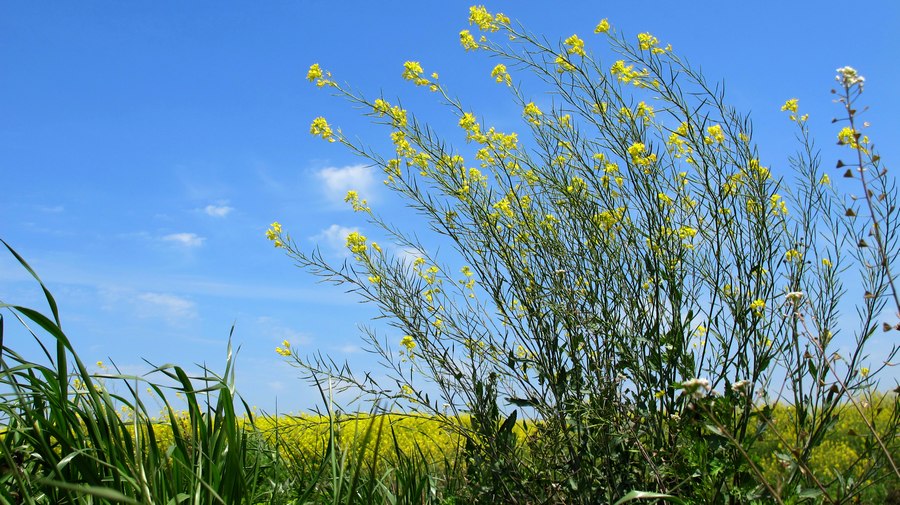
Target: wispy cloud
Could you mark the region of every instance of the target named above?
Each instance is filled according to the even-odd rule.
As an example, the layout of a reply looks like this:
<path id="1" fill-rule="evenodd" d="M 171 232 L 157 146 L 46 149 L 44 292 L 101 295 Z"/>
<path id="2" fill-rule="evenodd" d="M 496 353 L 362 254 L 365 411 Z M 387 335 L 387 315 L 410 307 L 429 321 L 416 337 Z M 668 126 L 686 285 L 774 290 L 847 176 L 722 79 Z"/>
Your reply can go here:
<path id="1" fill-rule="evenodd" d="M 347 255 L 346 244 L 347 236 L 351 233 L 358 230 L 358 228 L 350 228 L 342 226 L 333 223 L 330 227 L 311 237 L 311 239 L 321 247 L 323 247 L 338 255 Z"/>
<path id="2" fill-rule="evenodd" d="M 312 341 L 311 337 L 306 333 L 299 331 L 284 324 L 280 320 L 267 316 L 261 316 L 256 318 L 256 328 L 273 341 L 273 348 L 286 340 L 293 346 L 302 346 L 309 345 Z"/>
<path id="3" fill-rule="evenodd" d="M 357 191 L 362 198 L 372 199 L 374 191 L 375 181 L 373 168 L 362 165 L 352 165 L 343 167 L 328 167 L 320 170 L 315 174 L 322 183 L 322 189 L 327 199 L 336 204 L 341 204 L 349 190 Z"/>
<path id="4" fill-rule="evenodd" d="M 172 242 L 188 248 L 201 247 L 206 239 L 193 233 L 176 233 L 174 234 L 170 234 L 162 237 L 162 241 Z"/>
<path id="5" fill-rule="evenodd" d="M 347 344 L 332 348 L 334 350 L 340 353 L 345 354 L 352 354 L 360 352 L 363 350 L 360 346 L 353 344 Z"/>
<path id="6" fill-rule="evenodd" d="M 193 301 L 170 294 L 164 293 L 147 292 L 137 295 L 138 316 L 145 318 L 161 318 L 172 324 L 180 323 L 188 319 L 193 319 L 197 317 L 197 309 L 196 305 Z"/>
<path id="7" fill-rule="evenodd" d="M 403 262 L 407 267 L 412 267 L 415 261 L 420 258 L 426 255 L 420 250 L 416 248 L 408 247 L 400 247 L 395 250 L 395 256 Z"/>
<path id="8" fill-rule="evenodd" d="M 235 209 L 225 204 L 217 205 L 210 204 L 203 209 L 206 214 L 213 217 L 225 217 Z"/>

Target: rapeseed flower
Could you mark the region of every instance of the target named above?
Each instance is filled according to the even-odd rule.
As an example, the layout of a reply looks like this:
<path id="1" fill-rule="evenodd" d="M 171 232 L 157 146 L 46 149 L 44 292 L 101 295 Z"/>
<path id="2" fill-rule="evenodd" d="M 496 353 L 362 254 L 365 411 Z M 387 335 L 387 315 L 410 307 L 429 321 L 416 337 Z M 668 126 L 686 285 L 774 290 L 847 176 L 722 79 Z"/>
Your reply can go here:
<path id="1" fill-rule="evenodd" d="M 324 117 L 317 117 L 312 122 L 310 128 L 310 132 L 312 135 L 319 136 L 323 139 L 331 142 L 335 141 L 332 130 Z"/>
<path id="2" fill-rule="evenodd" d="M 346 239 L 346 243 L 347 247 L 352 253 L 360 255 L 365 253 L 367 250 L 366 237 L 355 231 L 349 234 Z"/>
<path id="3" fill-rule="evenodd" d="M 781 108 L 781 111 L 789 111 L 793 113 L 798 112 L 798 99 L 794 98 L 790 98 L 792 99 L 787 100 Z"/>
<path id="4" fill-rule="evenodd" d="M 503 64 L 499 64 L 495 66 L 490 75 L 495 79 L 497 83 L 504 83 L 508 86 L 512 85 L 511 84 L 511 77 L 507 71 L 507 67 Z"/>
<path id="5" fill-rule="evenodd" d="M 708 135 L 704 139 L 705 143 L 710 144 L 717 143 L 722 144 L 725 140 L 725 136 L 721 125 L 717 124 L 707 128 Z"/>
<path id="6" fill-rule="evenodd" d="M 400 342 L 401 345 L 406 348 L 407 352 L 412 352 L 417 345 L 413 337 L 409 335 L 405 335 Z"/>
<path id="7" fill-rule="evenodd" d="M 757 299 L 750 303 L 750 308 L 753 313 L 757 316 L 762 316 L 766 305 L 765 301 L 761 299 Z"/>
<path id="8" fill-rule="evenodd" d="M 606 17 L 599 22 L 594 31 L 596 34 L 609 32 L 610 26 L 610 25 Z"/>
<path id="9" fill-rule="evenodd" d="M 473 50 L 478 50 L 479 46 L 475 39 L 472 35 L 469 30 L 462 30 L 459 34 L 461 44 L 466 51 Z"/>
<path id="10" fill-rule="evenodd" d="M 535 125 L 540 125 L 540 118 L 543 114 L 541 110 L 533 102 L 529 102 L 524 108 L 523 113 L 524 117 L 531 123 Z"/>
<path id="11" fill-rule="evenodd" d="M 563 42 L 568 46 L 567 51 L 568 54 L 575 54 L 583 57 L 587 55 L 584 50 L 584 41 L 575 34 L 572 35 Z"/>

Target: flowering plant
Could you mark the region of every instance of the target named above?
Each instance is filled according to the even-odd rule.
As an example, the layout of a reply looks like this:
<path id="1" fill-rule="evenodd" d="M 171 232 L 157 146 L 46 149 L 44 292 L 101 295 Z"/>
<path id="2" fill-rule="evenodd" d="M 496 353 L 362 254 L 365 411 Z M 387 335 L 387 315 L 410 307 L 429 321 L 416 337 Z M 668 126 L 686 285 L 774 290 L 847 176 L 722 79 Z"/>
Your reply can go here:
<path id="1" fill-rule="evenodd" d="M 460 126 L 461 146 L 445 141 L 411 112 L 380 98 L 373 100 L 337 82 L 316 63 L 308 76 L 384 123 L 395 149 L 382 156 L 316 117 L 310 132 L 352 150 L 383 170 L 386 186 L 407 203 L 454 253 L 438 257 L 412 235 L 388 223 L 353 192 L 346 199 L 393 246 L 383 248 L 356 231 L 346 238 L 353 261 L 342 266 L 300 249 L 278 225 L 268 236 L 302 267 L 346 286 L 378 307 L 398 333 L 399 353 L 370 330 L 367 341 L 393 372 L 391 385 L 360 378 L 325 359 L 296 360 L 311 372 L 448 419 L 467 411 L 472 423 L 464 428 L 470 475 L 482 500 L 614 501 L 640 489 L 691 497 L 704 504 L 767 498 L 779 502 L 811 491 L 834 502 L 854 496 L 861 483 L 893 459 L 879 432 L 895 437 L 897 421 L 871 432 L 883 449 L 860 461 L 863 479 L 851 485 L 809 468 L 810 453 L 826 438 L 840 404 L 869 389 L 878 367 L 865 368 L 865 348 L 884 309 L 897 244 L 893 221 L 896 192 L 881 175 L 867 179 L 879 167 L 873 146 L 854 129 L 852 103 L 862 90 L 863 79 L 849 67 L 838 71 L 851 124 L 838 137 L 859 155 L 857 167 L 871 211 L 870 221 L 853 220 L 820 163 L 796 98 L 782 106 L 797 127 L 802 150 L 790 162 L 799 183 L 794 187 L 773 176 L 758 155 L 749 118 L 726 104 L 724 94 L 650 33 L 627 39 L 604 19 L 594 29 L 614 54 L 611 61 L 594 53 L 576 33 L 555 47 L 480 6 L 471 8 L 470 29 L 460 32 L 462 48 L 504 60 L 487 77 L 504 86 L 522 113 L 521 132 L 504 132 L 484 123 L 418 62 L 405 62 L 401 77 L 436 94 Z M 840 274 L 853 262 L 860 266 L 867 295 L 860 306 L 852 350 L 837 355 L 833 337 L 841 326 L 839 302 L 845 293 Z M 786 471 L 774 481 L 750 451 L 770 431 L 781 437 Z M 774 429 L 770 409 L 780 400 L 795 408 L 791 431 Z M 517 418 L 533 419 L 539 433 L 523 446 L 510 434 Z M 542 102 L 516 80 L 530 74 L 553 95 L 555 102 Z M 866 249 L 861 231 L 874 226 L 877 247 Z M 417 251 L 411 262 L 391 250 Z"/>

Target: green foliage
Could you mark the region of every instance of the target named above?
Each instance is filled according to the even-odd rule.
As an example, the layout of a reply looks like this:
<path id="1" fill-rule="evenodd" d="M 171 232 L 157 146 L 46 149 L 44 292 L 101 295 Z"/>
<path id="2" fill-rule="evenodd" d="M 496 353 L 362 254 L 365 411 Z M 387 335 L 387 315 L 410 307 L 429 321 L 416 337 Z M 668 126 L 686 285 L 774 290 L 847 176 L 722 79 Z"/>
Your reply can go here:
<path id="1" fill-rule="evenodd" d="M 403 78 L 434 93 L 461 127 L 461 142 L 456 144 L 418 116 L 382 98 L 372 100 L 340 83 L 317 63 L 310 67 L 309 80 L 350 102 L 387 129 L 395 150 L 383 155 L 318 116 L 310 133 L 349 149 L 384 171 L 385 185 L 433 231 L 427 242 L 385 220 L 352 190 L 346 199 L 379 236 L 377 242 L 356 231 L 346 238 L 353 261 L 333 265 L 317 251 L 303 252 L 277 222 L 266 235 L 302 267 L 354 292 L 375 305 L 396 331 L 399 353 L 371 330 L 366 340 L 393 372 L 391 384 L 362 380 L 329 360 L 292 358 L 314 377 L 326 375 L 342 386 L 405 402 L 450 424 L 461 411 L 471 415 L 472 425 L 464 430 L 470 498 L 478 502 L 614 502 L 636 490 L 674 495 L 700 503 L 791 502 L 809 500 L 833 503 L 852 501 L 870 482 L 898 472 L 895 462 L 896 402 L 883 404 L 891 412 L 885 425 L 865 424 L 868 453 L 853 460 L 860 477 L 818 471 L 817 448 L 828 445 L 842 406 L 856 407 L 876 384 L 865 349 L 882 318 L 894 283 L 890 272 L 897 256 L 896 189 L 886 177 L 868 139 L 854 128 L 855 103 L 863 82 L 851 68 L 838 70 L 850 125 L 838 137 L 853 150 L 870 213 L 858 218 L 830 185 L 796 99 L 782 106 L 796 127 L 801 150 L 789 160 L 794 180 L 775 178 L 758 157 L 750 119 L 728 106 L 724 94 L 654 36 L 642 32 L 632 44 L 604 21 L 596 28 L 611 53 L 592 53 L 576 34 L 555 46 L 481 7 L 472 7 L 470 21 L 484 36 L 460 33 L 463 48 L 485 53 L 500 62 L 491 74 L 521 111 L 523 132 L 502 132 L 485 124 L 417 61 L 405 62 Z M 847 305 L 842 274 L 855 267 L 866 295 L 857 305 L 858 327 L 840 324 Z M 510 445 L 510 418 L 529 415 L 538 431 L 528 452 Z M 775 477 L 757 449 L 778 439 L 786 472 Z M 773 423 L 773 406 L 783 402 L 795 409 L 787 423 Z M 839 331 L 853 333 L 851 347 L 838 354 L 834 336 Z M 392 251 L 413 251 L 420 257 L 411 263 Z M 553 100 L 536 104 L 539 86 Z M 887 363 L 896 356 L 897 348 L 878 358 Z"/>

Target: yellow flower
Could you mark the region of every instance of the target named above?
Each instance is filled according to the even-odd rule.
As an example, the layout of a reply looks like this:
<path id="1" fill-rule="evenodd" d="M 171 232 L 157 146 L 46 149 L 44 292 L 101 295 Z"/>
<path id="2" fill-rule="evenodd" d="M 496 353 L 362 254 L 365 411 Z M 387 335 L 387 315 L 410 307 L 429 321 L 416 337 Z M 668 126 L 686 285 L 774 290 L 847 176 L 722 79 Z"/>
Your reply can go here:
<path id="1" fill-rule="evenodd" d="M 555 62 L 558 67 L 557 70 L 558 73 L 570 72 L 574 71 L 576 67 L 570 63 L 565 56 L 561 54 L 556 57 Z"/>
<path id="2" fill-rule="evenodd" d="M 335 142 L 333 132 L 324 117 L 317 117 L 311 122 L 310 133 L 313 135 L 319 136 L 324 139 L 330 142 Z"/>
<path id="3" fill-rule="evenodd" d="M 757 299 L 750 303 L 750 308 L 756 316 L 762 316 L 764 310 L 766 306 L 766 302 L 761 299 Z"/>
<path id="4" fill-rule="evenodd" d="M 785 254 L 785 259 L 788 261 L 798 260 L 802 258 L 802 256 L 800 252 L 795 249 L 789 249 Z"/>
<path id="5" fill-rule="evenodd" d="M 405 335 L 400 342 L 401 345 L 406 348 L 407 352 L 411 352 L 417 345 L 413 337 L 409 335 Z"/>
<path id="6" fill-rule="evenodd" d="M 595 29 L 594 33 L 607 33 L 610 28 L 609 21 L 605 18 L 598 23 L 598 24 Z"/>
<path id="7" fill-rule="evenodd" d="M 563 42 L 569 46 L 567 49 L 568 54 L 575 54 L 584 57 L 586 54 L 584 50 L 584 41 L 575 34 L 572 35 Z"/>
<path id="8" fill-rule="evenodd" d="M 818 183 L 822 185 L 826 185 L 830 184 L 830 178 L 827 174 L 823 174 Z"/>
<path id="9" fill-rule="evenodd" d="M 721 125 L 717 124 L 707 128 L 708 136 L 704 138 L 705 143 L 709 144 L 716 143 L 723 143 L 725 140 L 725 136 Z"/>
<path id="10" fill-rule="evenodd" d="M 870 369 L 866 367 L 862 367 L 860 370 L 860 375 L 864 378 L 868 376 L 870 372 Z"/>
<path id="11" fill-rule="evenodd" d="M 347 246 L 350 251 L 355 254 L 364 254 L 367 250 L 366 237 L 357 232 L 353 231 L 347 236 L 346 243 Z"/>
<path id="12" fill-rule="evenodd" d="M 499 64 L 494 67 L 491 73 L 491 77 L 494 77 L 497 83 L 504 83 L 508 86 L 512 85 L 511 84 L 511 76 L 508 74 L 506 66 L 503 64 Z"/>
<path id="13" fill-rule="evenodd" d="M 266 232 L 266 238 L 271 241 L 273 241 L 276 248 L 281 247 L 282 243 L 279 238 L 279 236 L 282 232 L 282 228 L 279 222 L 273 222 L 270 227 Z"/>
<path id="14" fill-rule="evenodd" d="M 282 356 L 291 356 L 290 343 L 287 339 L 282 342 L 282 347 L 276 347 L 276 353 Z"/>
<path id="15" fill-rule="evenodd" d="M 631 83 L 636 86 L 644 86 L 644 84 L 641 80 L 642 77 L 646 77 L 650 74 L 648 70 L 638 71 L 634 70 L 633 65 L 625 65 L 624 60 L 617 60 L 610 69 L 610 73 L 623 83 Z"/>
<path id="16" fill-rule="evenodd" d="M 316 64 L 311 65 L 308 71 L 307 75 L 307 79 L 311 82 L 322 77 L 323 73 L 318 63 L 314 63 Z"/>
<path id="17" fill-rule="evenodd" d="M 821 261 L 823 266 L 827 268 L 833 267 L 832 266 L 832 262 L 827 258 L 823 258 Z"/>
<path id="18" fill-rule="evenodd" d="M 543 115 L 542 111 L 532 102 L 530 102 L 524 107 L 523 114 L 532 124 L 539 125 L 540 123 L 539 117 Z"/>
<path id="19" fill-rule="evenodd" d="M 509 24 L 509 20 L 507 17 L 499 13 L 495 16 L 490 14 L 484 6 L 471 6 L 469 10 L 470 13 L 469 20 L 470 25 L 476 25 L 480 30 L 485 31 L 496 32 L 499 28 L 499 23 Z"/>
<path id="20" fill-rule="evenodd" d="M 794 98 L 787 100 L 781 108 L 781 111 L 789 111 L 795 114 L 798 110 L 798 99 Z"/>
<path id="21" fill-rule="evenodd" d="M 404 64 L 404 69 L 402 76 L 404 79 L 412 81 L 418 86 L 431 84 L 429 80 L 421 76 L 423 69 L 420 63 L 415 61 L 406 61 Z"/>
<path id="22" fill-rule="evenodd" d="M 849 127 L 845 127 L 839 131 L 838 136 L 839 144 L 844 145 L 849 145 L 853 148 L 858 148 L 859 146 L 857 139 L 859 135 L 855 130 Z"/>
<path id="23" fill-rule="evenodd" d="M 459 35 L 461 44 L 466 51 L 473 50 L 478 50 L 479 46 L 469 30 L 462 30 Z"/>
<path id="24" fill-rule="evenodd" d="M 644 119 L 645 124 L 649 123 L 650 118 L 654 117 L 655 113 L 654 108 L 648 105 L 643 101 L 638 103 L 637 108 L 635 114 L 636 117 Z"/>
<path id="25" fill-rule="evenodd" d="M 639 45 L 642 50 L 648 50 L 658 45 L 658 39 L 655 37 L 648 33 L 639 33 L 638 36 Z"/>
<path id="26" fill-rule="evenodd" d="M 353 190 L 349 190 L 343 201 L 350 203 L 353 210 L 358 212 L 363 211 L 369 211 L 370 209 L 367 205 L 367 200 L 360 200 L 357 191 Z"/>

